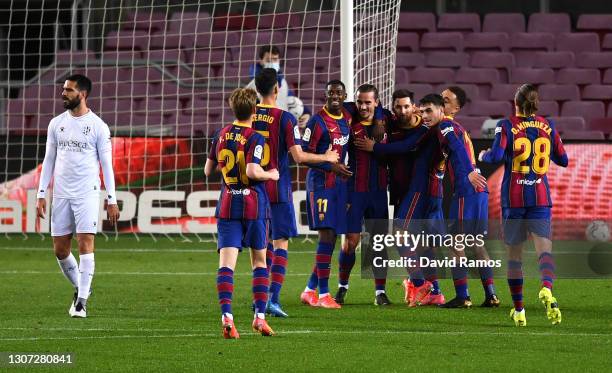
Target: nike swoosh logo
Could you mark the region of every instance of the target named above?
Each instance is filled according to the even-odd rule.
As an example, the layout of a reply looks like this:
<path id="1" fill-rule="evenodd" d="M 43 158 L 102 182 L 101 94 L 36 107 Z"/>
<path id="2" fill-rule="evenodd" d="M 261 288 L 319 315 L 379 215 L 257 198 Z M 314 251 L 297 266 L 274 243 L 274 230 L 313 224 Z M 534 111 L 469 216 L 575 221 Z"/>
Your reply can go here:
<path id="1" fill-rule="evenodd" d="M 331 132 L 333 132 L 337 129 L 333 128 L 330 128 L 329 131 Z"/>
<path id="2" fill-rule="evenodd" d="M 355 131 L 355 135 L 356 135 L 362 132 L 364 130 L 360 130 L 356 132 Z"/>

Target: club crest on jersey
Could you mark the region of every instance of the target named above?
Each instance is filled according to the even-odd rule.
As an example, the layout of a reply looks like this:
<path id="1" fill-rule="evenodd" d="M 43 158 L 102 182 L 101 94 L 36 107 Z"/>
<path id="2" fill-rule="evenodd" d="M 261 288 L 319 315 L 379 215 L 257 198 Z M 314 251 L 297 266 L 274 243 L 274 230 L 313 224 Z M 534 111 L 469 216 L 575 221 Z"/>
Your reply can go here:
<path id="1" fill-rule="evenodd" d="M 60 132 L 64 132 L 64 127 L 60 127 Z"/>
<path id="2" fill-rule="evenodd" d="M 85 126 L 82 131 L 83 135 L 87 136 L 91 131 L 91 127 L 89 126 Z"/>
<path id="3" fill-rule="evenodd" d="M 324 220 L 325 214 L 323 213 L 319 213 L 319 220 L 322 221 Z"/>

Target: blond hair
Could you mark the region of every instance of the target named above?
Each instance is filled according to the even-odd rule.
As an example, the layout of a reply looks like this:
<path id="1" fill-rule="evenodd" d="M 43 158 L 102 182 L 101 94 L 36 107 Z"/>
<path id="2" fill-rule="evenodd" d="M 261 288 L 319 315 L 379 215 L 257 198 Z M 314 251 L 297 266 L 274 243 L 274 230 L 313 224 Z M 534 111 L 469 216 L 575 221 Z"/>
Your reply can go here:
<path id="1" fill-rule="evenodd" d="M 232 93 L 229 99 L 229 103 L 232 110 L 236 118 L 241 121 L 247 120 L 254 114 L 257 101 L 257 94 L 254 89 L 246 88 L 236 88 Z"/>

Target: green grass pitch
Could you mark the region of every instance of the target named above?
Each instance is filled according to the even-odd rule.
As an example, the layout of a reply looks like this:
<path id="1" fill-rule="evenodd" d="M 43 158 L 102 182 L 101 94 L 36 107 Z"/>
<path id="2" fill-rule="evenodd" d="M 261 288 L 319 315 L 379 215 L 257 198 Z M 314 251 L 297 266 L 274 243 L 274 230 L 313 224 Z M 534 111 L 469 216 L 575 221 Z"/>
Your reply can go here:
<path id="1" fill-rule="evenodd" d="M 517 329 L 508 317 L 511 301 L 504 278 L 495 279 L 502 306 L 498 309 L 445 310 L 428 307 L 409 309 L 402 300 L 401 278 L 388 280 L 388 295 L 395 304 L 386 308 L 373 306 L 373 280 L 361 279 L 356 263 L 346 304 L 341 310 L 312 309 L 299 303 L 299 297 L 314 262 L 314 243 L 303 243 L 301 239 L 294 240 L 290 248 L 288 273 L 280 301 L 291 317 L 285 319 L 269 318 L 278 336 L 267 338 L 251 332 L 251 276 L 248 253 L 241 253 L 236 271 L 233 309 L 241 340 L 224 340 L 221 335 L 215 278 L 218 260 L 213 243 L 171 241 L 164 237 L 155 242 L 149 236 L 136 241 L 133 236 L 120 236 L 118 241 L 97 238 L 96 271 L 86 319 L 71 319 L 67 313 L 72 293 L 53 256 L 50 239 L 32 235 L 26 240 L 17 235 L 0 238 L 0 352 L 71 352 L 75 354 L 75 367 L 81 371 L 301 371 L 333 371 L 494 371 L 607 371 L 611 365 L 612 318 L 610 308 L 612 280 L 557 279 L 554 290 L 564 316 L 562 324 L 554 327 L 547 320 L 542 306 L 537 301 L 538 279 L 527 279 L 524 293 L 528 327 Z M 483 301 L 480 280 L 470 280 L 470 289 L 475 306 Z M 452 282 L 444 280 L 441 286 L 448 298 L 453 296 Z M 337 279 L 337 248 L 329 284 L 335 284 Z M 36 371 L 56 370 L 60 368 L 37 366 Z M 527 260 L 525 267 L 538 265 Z M 21 372 L 32 368 L 16 368 Z"/>

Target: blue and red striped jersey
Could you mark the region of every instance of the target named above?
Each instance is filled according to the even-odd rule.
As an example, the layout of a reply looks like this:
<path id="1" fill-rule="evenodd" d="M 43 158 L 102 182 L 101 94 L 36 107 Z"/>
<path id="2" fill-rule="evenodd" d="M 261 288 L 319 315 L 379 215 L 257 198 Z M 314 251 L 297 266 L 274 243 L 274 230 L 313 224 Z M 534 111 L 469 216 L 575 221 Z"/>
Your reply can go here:
<path id="1" fill-rule="evenodd" d="M 232 219 L 249 220 L 270 218 L 269 201 L 263 182 L 249 179 L 246 174 L 246 166 L 250 163 L 260 164 L 263 158 L 265 139 L 248 125 L 236 121 L 231 125 L 225 126 L 214 139 L 209 158 L 217 162 L 222 174 L 222 183 L 219 201 L 216 208 L 215 217 L 223 219 Z"/>
<path id="2" fill-rule="evenodd" d="M 261 165 L 265 170 L 278 169 L 280 177 L 278 181 L 269 180 L 265 182 L 265 188 L 269 196 L 270 203 L 291 202 L 292 198 L 291 178 L 288 154 L 290 148 L 296 145 L 300 145 L 300 134 L 295 117 L 290 113 L 279 108 L 267 105 L 259 104 L 252 127 L 265 138 L 266 143 L 262 160 Z"/>
<path id="3" fill-rule="evenodd" d="M 388 176 L 386 164 L 377 158 L 373 153 L 359 150 L 354 146 L 352 141 L 357 138 L 373 137 L 373 121 L 360 121 L 354 118 L 351 124 L 350 132 L 351 142 L 349 145 L 349 167 L 353 173 L 348 182 L 348 190 L 358 192 L 374 192 L 387 191 Z M 381 141 L 381 143 L 386 143 L 386 138 Z"/>
<path id="4" fill-rule="evenodd" d="M 476 168 L 476 164 L 472 142 L 466 130 L 457 122 L 451 117 L 446 117 L 436 127 L 444 152 L 448 154 L 448 168 L 453 194 L 455 196 L 460 197 L 488 191 L 484 188 L 475 189 L 468 179 L 468 175 Z"/>
<path id="5" fill-rule="evenodd" d="M 390 202 L 395 205 L 399 205 L 408 192 L 417 152 L 413 151 L 399 155 L 388 155 L 387 160 L 389 171 L 389 182 Z M 390 112 L 386 111 L 388 119 L 387 124 L 387 134 L 388 142 L 398 142 L 405 139 L 422 126 L 422 118 L 417 115 L 417 120 L 413 126 L 409 128 L 401 128 Z"/>
<path id="6" fill-rule="evenodd" d="M 319 112 L 312 117 L 309 121 L 302 137 L 302 144 L 303 150 L 311 153 L 324 154 L 331 144 L 333 150 L 337 151 L 342 162 L 347 157 L 351 117 L 347 111 L 343 110 L 342 115 L 337 116 L 330 114 L 324 106 Z M 316 190 L 333 188 L 336 184 L 336 179 L 337 175 L 331 171 L 331 164 L 326 162 L 317 164 L 307 164 L 310 168 L 308 172 L 306 182 L 308 190 Z"/>
<path id="7" fill-rule="evenodd" d="M 552 122 L 543 117 L 534 115 L 529 117 L 514 116 L 499 121 L 495 130 L 495 139 L 491 150 L 483 154 L 482 158 L 484 162 L 495 163 L 504 160 L 505 169 L 501 193 L 502 207 L 512 208 L 535 207 L 552 207 L 547 174 L 551 161 L 565 168 L 568 164 L 568 158 L 559 135 Z"/>

